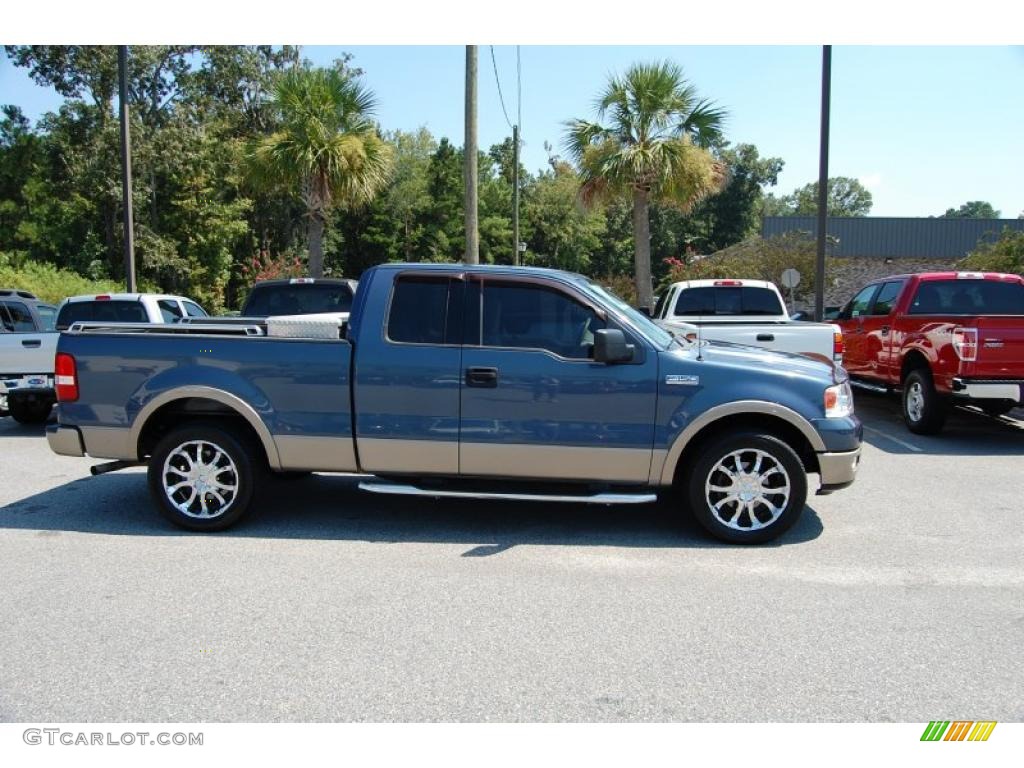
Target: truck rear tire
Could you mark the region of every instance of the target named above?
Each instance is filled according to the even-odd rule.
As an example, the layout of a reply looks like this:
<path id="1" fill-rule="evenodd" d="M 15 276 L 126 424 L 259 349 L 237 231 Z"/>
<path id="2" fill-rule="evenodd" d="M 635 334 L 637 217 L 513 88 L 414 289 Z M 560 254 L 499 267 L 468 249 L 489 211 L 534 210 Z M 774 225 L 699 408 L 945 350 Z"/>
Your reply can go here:
<path id="1" fill-rule="evenodd" d="M 42 401 L 36 401 L 8 398 L 8 407 L 11 416 L 20 424 L 31 425 L 43 424 L 48 420 L 52 410 L 52 404 Z"/>
<path id="2" fill-rule="evenodd" d="M 903 417 L 908 429 L 915 434 L 929 435 L 938 434 L 943 428 L 947 417 L 949 405 L 935 389 L 930 372 L 926 369 L 918 368 L 911 371 L 904 380 L 901 400 Z"/>
<path id="3" fill-rule="evenodd" d="M 209 532 L 223 530 L 236 523 L 247 514 L 264 473 L 257 449 L 247 439 L 219 425 L 196 423 L 176 429 L 159 441 L 148 463 L 148 481 L 151 493 L 162 514 L 173 523 L 188 530 Z"/>
<path id="4" fill-rule="evenodd" d="M 698 457 L 687 479 L 687 495 L 690 508 L 698 522 L 716 538 L 730 543 L 755 544 L 773 540 L 791 527 L 799 518 L 806 503 L 807 487 L 806 471 L 800 458 L 790 446 L 772 435 L 750 432 L 728 434 L 699 449 Z"/>

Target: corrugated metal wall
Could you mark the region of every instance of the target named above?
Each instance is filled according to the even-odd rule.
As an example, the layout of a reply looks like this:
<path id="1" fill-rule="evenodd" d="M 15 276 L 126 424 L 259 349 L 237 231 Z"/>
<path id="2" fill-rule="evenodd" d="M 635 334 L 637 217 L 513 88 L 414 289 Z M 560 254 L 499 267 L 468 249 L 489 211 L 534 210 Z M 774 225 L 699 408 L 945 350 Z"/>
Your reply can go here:
<path id="1" fill-rule="evenodd" d="M 829 247 L 829 254 L 840 257 L 915 258 L 957 258 L 965 256 L 983 238 L 990 240 L 996 239 L 1005 226 L 1024 232 L 1024 219 L 966 219 L 861 217 L 851 218 L 829 217 L 827 227 L 828 234 L 838 239 L 838 245 Z M 762 236 L 770 237 L 793 231 L 805 231 L 814 233 L 818 230 L 816 217 L 764 217 L 762 224 Z"/>

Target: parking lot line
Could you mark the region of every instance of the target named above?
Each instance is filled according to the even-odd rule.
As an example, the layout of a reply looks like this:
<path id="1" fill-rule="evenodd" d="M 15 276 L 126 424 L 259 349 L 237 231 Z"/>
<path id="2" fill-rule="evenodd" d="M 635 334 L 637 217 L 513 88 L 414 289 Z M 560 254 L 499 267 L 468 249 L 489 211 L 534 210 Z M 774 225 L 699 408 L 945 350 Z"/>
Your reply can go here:
<path id="1" fill-rule="evenodd" d="M 875 428 L 864 425 L 864 430 L 881 436 L 905 448 L 914 452 L 921 452 L 925 450 L 899 438 L 895 437 Z"/>

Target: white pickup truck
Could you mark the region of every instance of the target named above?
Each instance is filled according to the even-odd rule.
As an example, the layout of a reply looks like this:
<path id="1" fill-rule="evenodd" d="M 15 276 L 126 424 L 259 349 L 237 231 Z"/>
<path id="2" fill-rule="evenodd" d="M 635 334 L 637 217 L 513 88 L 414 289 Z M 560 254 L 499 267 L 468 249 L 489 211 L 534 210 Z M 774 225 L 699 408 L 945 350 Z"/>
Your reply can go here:
<path id="1" fill-rule="evenodd" d="M 673 283 L 660 297 L 652 315 L 657 324 L 669 331 L 693 339 L 698 338 L 767 348 L 778 351 L 794 353 L 835 362 L 842 362 L 843 338 L 839 325 L 803 322 L 791 320 L 781 295 L 774 284 L 766 281 L 730 279 L 707 279 Z"/>
<path id="2" fill-rule="evenodd" d="M 68 329 L 72 323 L 83 321 L 122 323 L 176 323 L 187 317 L 207 317 L 204 309 L 190 299 L 178 296 L 132 293 L 75 296 L 66 299 L 56 308 L 39 301 L 31 293 L 4 288 L 0 294 L 0 416 L 9 415 L 23 424 L 44 423 L 49 417 L 55 400 L 54 377 L 54 361 L 59 332 Z"/>

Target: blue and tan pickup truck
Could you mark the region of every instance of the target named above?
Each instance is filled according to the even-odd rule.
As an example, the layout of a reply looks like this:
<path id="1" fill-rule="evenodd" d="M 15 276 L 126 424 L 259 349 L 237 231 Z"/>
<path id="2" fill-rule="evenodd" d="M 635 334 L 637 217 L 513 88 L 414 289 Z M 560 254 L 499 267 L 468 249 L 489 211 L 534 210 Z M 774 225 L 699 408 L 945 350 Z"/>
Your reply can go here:
<path id="1" fill-rule="evenodd" d="M 661 491 L 676 490 L 673 503 L 691 511 L 712 535 L 729 542 L 752 543 L 773 539 L 794 524 L 804 508 L 809 487 L 823 494 L 854 482 L 863 436 L 844 369 L 833 364 L 759 349 L 676 338 L 590 279 L 552 269 L 387 263 L 364 273 L 347 322 L 231 318 L 222 322 L 200 319 L 174 326 L 75 324 L 59 339 L 55 364 L 59 420 L 48 428 L 48 443 L 57 454 L 114 459 L 93 473 L 138 464 L 148 464 L 148 482 L 157 506 L 171 521 L 190 530 L 222 530 L 245 516 L 269 473 L 359 473 L 364 491 L 393 494 L 609 504 L 652 503 Z"/>

